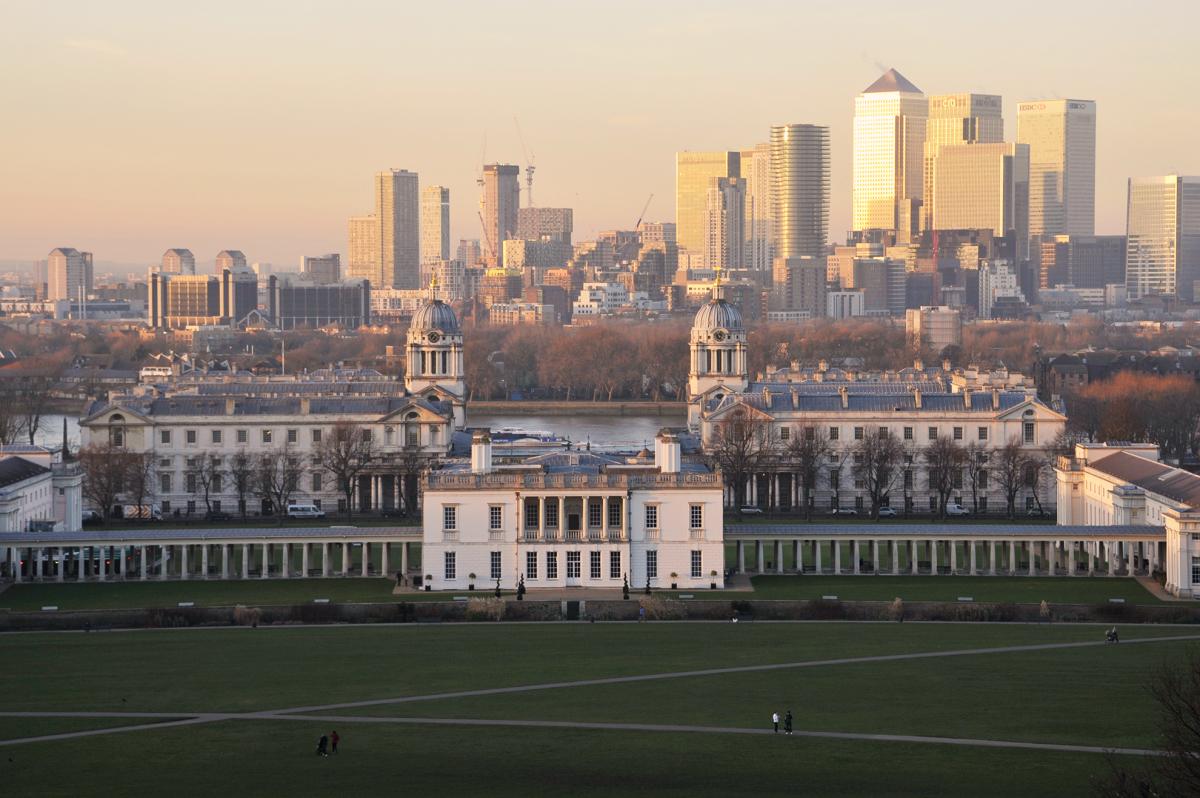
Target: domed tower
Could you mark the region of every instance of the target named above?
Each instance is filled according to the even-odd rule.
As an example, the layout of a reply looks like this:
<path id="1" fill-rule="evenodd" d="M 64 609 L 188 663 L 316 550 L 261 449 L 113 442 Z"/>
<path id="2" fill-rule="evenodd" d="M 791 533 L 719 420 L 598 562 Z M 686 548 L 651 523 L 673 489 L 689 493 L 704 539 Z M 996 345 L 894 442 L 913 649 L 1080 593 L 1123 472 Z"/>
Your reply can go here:
<path id="1" fill-rule="evenodd" d="M 748 385 L 746 334 L 740 311 L 724 299 L 724 289 L 718 277 L 714 285 L 712 298 L 695 315 L 690 337 L 689 403 L 695 404 L 701 396 L 717 386 L 723 386 L 731 393 L 744 393 Z"/>
<path id="2" fill-rule="evenodd" d="M 455 414 L 458 425 L 462 425 L 461 409 L 466 393 L 465 387 L 462 332 L 452 308 L 437 296 L 436 280 L 431 286 L 430 299 L 417 310 L 413 317 L 408 331 L 406 344 L 407 366 L 405 378 L 406 387 L 411 394 L 422 394 L 433 388 L 451 394 L 456 407 Z"/>

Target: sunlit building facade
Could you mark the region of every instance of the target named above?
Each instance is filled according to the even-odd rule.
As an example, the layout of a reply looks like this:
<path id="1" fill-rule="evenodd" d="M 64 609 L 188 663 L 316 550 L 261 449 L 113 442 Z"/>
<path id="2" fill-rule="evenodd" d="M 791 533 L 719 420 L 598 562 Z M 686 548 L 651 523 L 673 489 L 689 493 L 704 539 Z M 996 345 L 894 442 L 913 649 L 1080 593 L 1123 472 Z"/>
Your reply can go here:
<path id="1" fill-rule="evenodd" d="M 712 178 L 740 177 L 740 151 L 724 152 L 679 152 L 676 157 L 676 233 L 680 254 L 681 264 L 689 262 L 686 258 L 691 258 L 692 265 L 699 266 L 704 252 L 706 228 L 705 219 L 708 200 L 708 192 Z"/>
<path id="2" fill-rule="evenodd" d="M 774 253 L 777 258 L 818 257 L 823 255 L 828 236 L 830 187 L 829 132 L 828 127 L 806 124 L 772 125 L 770 136 L 772 193 L 774 204 Z"/>
<path id="3" fill-rule="evenodd" d="M 420 231 L 420 255 L 421 265 L 436 261 L 444 261 L 450 259 L 450 191 L 446 186 L 426 186 L 421 192 Z"/>
<path id="4" fill-rule="evenodd" d="M 712 179 L 709 187 L 705 217 L 705 237 L 703 262 L 706 269 L 743 269 L 745 184 L 741 178 L 726 177 Z"/>
<path id="5" fill-rule="evenodd" d="M 922 209 L 923 229 L 931 229 L 936 193 L 934 182 L 934 162 L 941 146 L 982 143 L 999 143 L 1003 141 L 1004 128 L 1002 114 L 1002 97 L 995 95 L 960 93 L 929 97 L 929 114 L 926 125 L 924 157 Z"/>
<path id="6" fill-rule="evenodd" d="M 488 164 L 483 167 L 483 176 L 481 205 L 485 231 L 484 258 L 489 267 L 496 268 L 502 264 L 502 252 L 503 242 L 516 236 L 519 206 L 519 167 L 515 165 L 499 164 Z"/>
<path id="7" fill-rule="evenodd" d="M 391 169 L 377 174 L 375 182 L 376 208 L 379 259 L 378 264 L 379 273 L 376 279 L 371 279 L 372 285 L 412 289 L 419 288 L 419 225 L 420 207 L 418 177 L 416 173 L 401 169 Z"/>
<path id="8" fill-rule="evenodd" d="M 923 189 L 923 160 L 928 102 L 922 91 L 894 69 L 890 69 L 856 98 L 853 128 L 853 179 L 852 226 L 855 231 L 876 230 L 896 230 L 905 242 L 917 226 Z"/>
<path id="9" fill-rule="evenodd" d="M 931 226 L 933 230 L 991 230 L 996 236 L 1012 236 L 1020 259 L 1028 256 L 1029 172 L 1029 149 L 1023 144 L 999 143 L 995 144 L 960 144 L 941 147 L 935 160 L 933 182 L 936 198 Z"/>
<path id="10" fill-rule="evenodd" d="M 743 223 L 744 249 L 743 261 L 746 268 L 756 271 L 771 270 L 774 245 L 774 206 L 771 164 L 771 144 L 767 142 L 741 152 L 740 159 L 741 175 L 745 184 L 744 217 Z"/>
<path id="11" fill-rule="evenodd" d="M 1196 297 L 1194 282 L 1200 278 L 1200 177 L 1169 175 L 1158 177 L 1130 178 L 1128 186 L 1126 253 L 1126 283 L 1128 300 L 1134 300 L 1153 295 L 1160 295 L 1192 302 Z"/>
<path id="12" fill-rule="evenodd" d="M 1061 99 L 1023 102 L 1018 105 L 1017 142 L 1028 145 L 1030 153 L 1030 236 L 1067 234 L 1089 236 L 1095 233 L 1096 102 Z"/>

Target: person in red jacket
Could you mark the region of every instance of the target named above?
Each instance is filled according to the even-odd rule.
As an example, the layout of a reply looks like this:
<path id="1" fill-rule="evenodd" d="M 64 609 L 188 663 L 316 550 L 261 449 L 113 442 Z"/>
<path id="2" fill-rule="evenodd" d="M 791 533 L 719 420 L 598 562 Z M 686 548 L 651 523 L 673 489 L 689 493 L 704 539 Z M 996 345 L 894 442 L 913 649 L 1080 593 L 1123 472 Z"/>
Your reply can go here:
<path id="1" fill-rule="evenodd" d="M 338 746 L 340 738 L 336 730 L 332 731 L 330 736 L 331 748 L 331 752 L 335 755 L 338 751 Z"/>

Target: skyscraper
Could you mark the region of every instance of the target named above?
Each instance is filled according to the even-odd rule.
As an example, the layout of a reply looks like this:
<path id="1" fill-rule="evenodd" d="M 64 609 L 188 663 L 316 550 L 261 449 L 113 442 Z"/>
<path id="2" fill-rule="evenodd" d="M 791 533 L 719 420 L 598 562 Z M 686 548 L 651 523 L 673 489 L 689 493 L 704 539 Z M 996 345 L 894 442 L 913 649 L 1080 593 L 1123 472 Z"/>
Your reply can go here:
<path id="1" fill-rule="evenodd" d="M 46 300 L 67 300 L 78 301 L 91 292 L 93 279 L 92 256 L 90 252 L 82 252 L 70 247 L 59 247 L 50 252 L 47 261 L 47 285 Z"/>
<path id="2" fill-rule="evenodd" d="M 692 265 L 700 265 L 705 245 L 705 216 L 711 178 L 740 177 L 740 153 L 735 151 L 723 152 L 679 152 L 676 157 L 676 227 L 681 266 L 688 263 L 687 257 L 692 259 Z"/>
<path id="3" fill-rule="evenodd" d="M 934 163 L 933 183 L 936 197 L 931 226 L 932 230 L 991 230 L 996 236 L 1011 236 L 1018 259 L 1028 257 L 1029 159 L 1028 148 L 1025 144 L 994 143 L 948 145 L 940 147 Z"/>
<path id="4" fill-rule="evenodd" d="M 347 277 L 354 279 L 368 279 L 373 287 L 385 288 L 390 286 L 378 282 L 382 276 L 379 267 L 379 248 L 378 219 L 373 215 L 350 217 L 348 225 L 349 246 L 346 271 Z"/>
<path id="5" fill-rule="evenodd" d="M 1153 294 L 1193 301 L 1196 295 L 1194 282 L 1200 279 L 1200 177 L 1170 175 L 1160 177 L 1130 178 L 1128 186 L 1126 253 L 1126 282 L 1128 299 L 1133 301 Z"/>
<path id="6" fill-rule="evenodd" d="M 919 221 L 919 208 L 923 191 L 923 156 L 928 106 L 926 95 L 894 69 L 890 69 L 855 99 L 855 113 L 853 127 L 853 183 L 852 226 L 855 231 L 880 229 L 897 230 L 900 241 L 907 241 Z"/>
<path id="7" fill-rule="evenodd" d="M 745 183 L 741 178 L 719 177 L 710 179 L 705 216 L 705 242 L 703 258 L 705 268 L 738 269 L 743 268 Z"/>
<path id="8" fill-rule="evenodd" d="M 517 238 L 529 241 L 539 241 L 545 239 L 570 244 L 572 240 L 573 230 L 573 208 L 527 207 L 518 209 Z"/>
<path id="9" fill-rule="evenodd" d="M 1068 234 L 1089 236 L 1094 234 L 1095 198 L 1096 102 L 1064 99 L 1024 102 L 1018 104 L 1017 142 L 1029 145 L 1030 154 L 1030 234 L 1034 236 Z"/>
<path id="10" fill-rule="evenodd" d="M 982 143 L 999 143 L 1003 141 L 1002 99 L 999 95 L 963 94 L 936 95 L 929 98 L 929 115 L 927 119 L 924 152 L 922 209 L 923 229 L 932 229 L 933 208 L 936 202 L 934 182 L 934 161 L 941 146 Z"/>
<path id="11" fill-rule="evenodd" d="M 243 253 L 238 250 L 223 250 L 216 256 L 215 263 L 215 271 L 217 275 L 221 275 L 224 270 L 238 271 L 247 269 L 247 262 Z"/>
<path id="12" fill-rule="evenodd" d="M 190 250 L 182 248 L 174 248 L 166 250 L 162 257 L 159 269 L 162 273 L 171 274 L 195 274 L 195 259 L 193 254 Z"/>
<path id="13" fill-rule="evenodd" d="M 817 257 L 824 255 L 828 234 L 830 179 L 829 148 L 829 131 L 827 127 L 808 124 L 772 125 L 770 132 L 770 150 L 774 229 L 774 258 Z"/>
<path id="14" fill-rule="evenodd" d="M 466 267 L 472 267 L 477 265 L 482 259 L 482 249 L 478 240 L 470 239 L 460 239 L 456 249 L 455 260 L 460 261 Z"/>
<path id="15" fill-rule="evenodd" d="M 495 268 L 501 264 L 504 240 L 516 237 L 519 203 L 519 166 L 507 164 L 488 164 L 483 167 L 483 178 L 481 203 L 485 237 L 485 260 L 488 266 Z"/>
<path id="16" fill-rule="evenodd" d="M 771 162 L 771 144 L 767 142 L 756 145 L 753 149 L 743 150 L 740 155 L 740 170 L 745 186 L 743 233 L 745 251 L 743 257 L 745 267 L 755 271 L 767 271 L 771 269 L 774 245 L 774 207 Z"/>
<path id="17" fill-rule="evenodd" d="M 302 256 L 301 261 L 301 274 L 307 277 L 313 282 L 319 284 L 330 284 L 340 282 L 341 276 L 341 268 L 340 255 L 336 253 L 330 253 L 320 256 Z"/>
<path id="18" fill-rule="evenodd" d="M 425 187 L 421 192 L 420 243 L 420 264 L 427 264 L 432 262 L 448 260 L 450 256 L 450 192 L 448 188 L 434 185 Z"/>
<path id="19" fill-rule="evenodd" d="M 373 287 L 394 287 L 404 289 L 415 289 L 420 287 L 419 217 L 420 213 L 418 175 L 407 170 L 390 169 L 376 174 L 375 183 L 375 215 L 378 225 L 378 280 L 369 278 Z"/>

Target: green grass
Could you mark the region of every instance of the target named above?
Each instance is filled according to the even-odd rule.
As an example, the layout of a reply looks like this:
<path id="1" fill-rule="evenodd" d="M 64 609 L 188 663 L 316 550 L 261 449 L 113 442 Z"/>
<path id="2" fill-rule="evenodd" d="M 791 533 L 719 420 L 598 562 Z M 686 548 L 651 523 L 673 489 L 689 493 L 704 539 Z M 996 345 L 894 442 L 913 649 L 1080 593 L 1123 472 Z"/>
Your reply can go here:
<path id="1" fill-rule="evenodd" d="M 14 795 L 356 795 L 395 794 L 757 796 L 780 794 L 974 796 L 1087 795 L 1090 776 L 1105 772 L 1105 757 L 1093 754 L 767 736 L 568 729 L 455 727 L 336 721 L 343 752 L 324 760 L 313 756 L 316 738 L 335 722 L 245 719 L 4 747 L 4 789 Z M 1099 639 L 1102 629 L 1089 625 L 647 623 L 309 627 L 0 635 L 0 692 L 3 710 L 210 712 L 263 710 L 484 688 L 682 670 Z M 999 653 L 724 674 L 336 710 L 338 714 L 666 723 L 763 728 L 772 709 L 793 709 L 799 729 L 951 736 L 1122 746 L 1154 746 L 1153 705 L 1143 687 L 1146 674 L 1163 660 L 1176 661 L 1200 643 L 1164 642 L 1028 652 Z M 28 736 L 146 721 L 2 719 L 0 737 Z M 1196 633 L 1189 628 L 1128 627 L 1125 640 Z"/>

